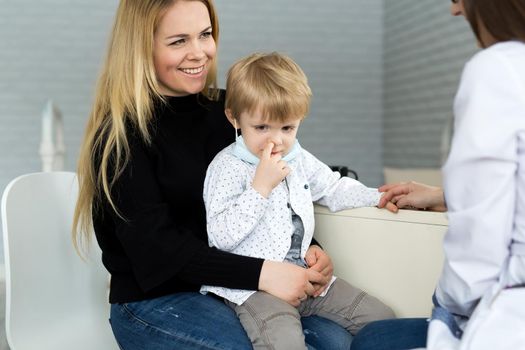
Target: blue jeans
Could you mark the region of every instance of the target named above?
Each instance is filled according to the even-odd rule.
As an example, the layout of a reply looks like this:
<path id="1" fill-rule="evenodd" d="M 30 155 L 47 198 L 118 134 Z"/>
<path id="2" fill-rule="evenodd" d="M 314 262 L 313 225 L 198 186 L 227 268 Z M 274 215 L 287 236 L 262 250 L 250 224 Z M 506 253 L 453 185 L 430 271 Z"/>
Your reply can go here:
<path id="1" fill-rule="evenodd" d="M 423 318 L 403 318 L 399 319 L 384 320 L 372 322 L 365 326 L 354 338 L 351 346 L 351 350 L 403 350 L 421 347 L 425 347 L 426 343 L 428 323 L 427 319 Z"/>
<path id="2" fill-rule="evenodd" d="M 137 302 L 118 304 L 112 304 L 110 319 L 112 329 L 118 343 L 123 350 L 129 350 L 216 349 L 243 350 L 252 348 L 250 341 L 233 310 L 221 301 L 209 296 L 202 295 L 198 293 L 177 293 L 168 296 Z M 310 349 L 325 350 L 350 349 L 352 337 L 346 330 L 335 323 L 317 316 L 302 318 L 305 337 Z"/>

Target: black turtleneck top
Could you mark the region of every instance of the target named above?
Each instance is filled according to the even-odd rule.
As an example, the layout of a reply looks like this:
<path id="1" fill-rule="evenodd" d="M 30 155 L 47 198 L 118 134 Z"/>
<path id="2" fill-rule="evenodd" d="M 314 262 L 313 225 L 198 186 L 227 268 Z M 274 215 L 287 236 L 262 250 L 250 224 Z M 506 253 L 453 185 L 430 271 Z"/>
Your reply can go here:
<path id="1" fill-rule="evenodd" d="M 218 101 L 211 101 L 199 95 L 180 97 L 169 97 L 166 105 L 157 103 L 152 124 L 152 142 L 147 146 L 132 127 L 128 129 L 128 141 L 130 145 L 130 160 L 112 190 L 115 203 L 124 219 L 115 214 L 107 203 L 102 203 L 94 213 L 94 227 L 97 240 L 102 250 L 102 260 L 111 275 L 110 303 L 139 301 L 176 292 L 198 291 L 202 284 L 252 290 L 257 290 L 263 260 L 231 254 L 209 247 L 207 241 L 205 208 L 202 196 L 204 179 L 208 165 L 217 153 L 234 140 L 234 131 L 224 115 L 224 92 Z"/>

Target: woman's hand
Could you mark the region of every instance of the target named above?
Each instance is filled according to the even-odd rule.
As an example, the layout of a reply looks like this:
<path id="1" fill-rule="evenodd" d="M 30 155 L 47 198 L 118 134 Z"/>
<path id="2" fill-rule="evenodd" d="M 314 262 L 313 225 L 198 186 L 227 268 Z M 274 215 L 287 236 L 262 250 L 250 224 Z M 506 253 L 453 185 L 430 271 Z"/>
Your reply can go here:
<path id="1" fill-rule="evenodd" d="M 259 289 L 275 296 L 285 301 L 294 306 L 298 306 L 300 302 L 306 300 L 308 295 L 313 295 L 315 290 L 312 283 L 318 283 L 324 279 L 323 275 L 316 271 L 309 272 L 309 270 L 290 263 L 280 262 L 265 260 L 262 267 L 259 280 Z"/>
<path id="2" fill-rule="evenodd" d="M 415 208 L 443 212 L 447 210 L 444 197 L 443 191 L 440 187 L 430 186 L 412 181 L 393 184 L 387 184 L 380 187 L 379 191 L 384 193 L 380 200 L 378 207 L 383 208 L 390 202 L 394 203 L 399 208 Z"/>
<path id="3" fill-rule="evenodd" d="M 312 272 L 316 272 L 320 273 L 323 277 L 322 281 L 318 282 L 311 281 L 313 285 L 314 289 L 314 293 L 309 295 L 316 297 L 323 293 L 326 288 L 328 287 L 333 275 L 333 265 L 331 260 L 327 253 L 321 249 L 318 245 L 311 245 L 307 251 L 305 257 L 306 262 L 310 268 L 306 271 Z"/>

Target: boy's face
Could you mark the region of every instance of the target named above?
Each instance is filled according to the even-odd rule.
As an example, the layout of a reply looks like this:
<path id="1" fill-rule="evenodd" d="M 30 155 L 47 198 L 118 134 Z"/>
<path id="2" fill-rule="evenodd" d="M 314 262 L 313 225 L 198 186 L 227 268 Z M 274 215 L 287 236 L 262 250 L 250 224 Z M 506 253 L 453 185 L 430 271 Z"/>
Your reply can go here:
<path id="1" fill-rule="evenodd" d="M 237 125 L 240 129 L 245 143 L 250 152 L 260 158 L 263 150 L 270 141 L 274 144 L 272 155 L 279 154 L 282 158 L 290 151 L 296 140 L 296 136 L 302 117 L 289 118 L 286 122 L 272 121 L 262 115 L 257 108 L 256 113 L 243 112 L 237 120 Z"/>

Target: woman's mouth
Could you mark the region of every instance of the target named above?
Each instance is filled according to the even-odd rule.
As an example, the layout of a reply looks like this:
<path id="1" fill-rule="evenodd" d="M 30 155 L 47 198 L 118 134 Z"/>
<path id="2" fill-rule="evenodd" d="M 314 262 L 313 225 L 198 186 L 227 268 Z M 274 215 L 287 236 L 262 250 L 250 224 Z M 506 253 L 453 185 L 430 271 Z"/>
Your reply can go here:
<path id="1" fill-rule="evenodd" d="M 179 68 L 179 70 L 186 74 L 191 75 L 197 75 L 203 71 L 205 67 L 205 65 L 202 65 L 202 66 L 194 68 Z"/>

